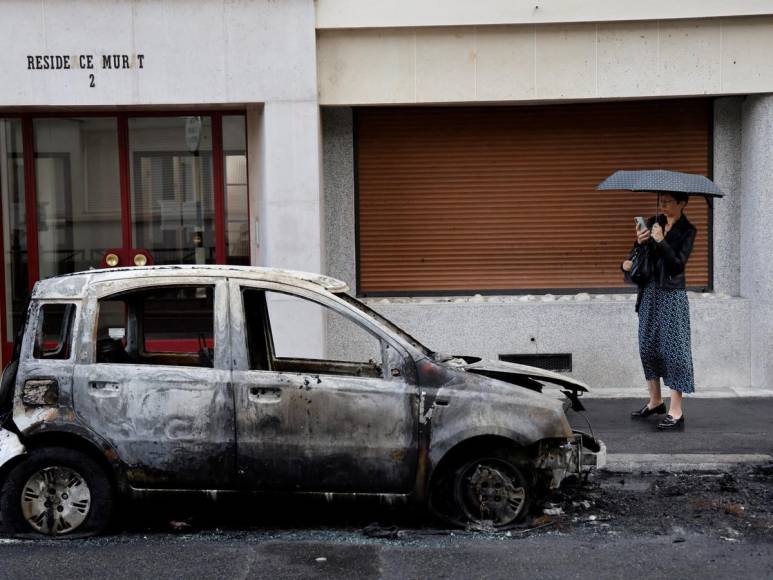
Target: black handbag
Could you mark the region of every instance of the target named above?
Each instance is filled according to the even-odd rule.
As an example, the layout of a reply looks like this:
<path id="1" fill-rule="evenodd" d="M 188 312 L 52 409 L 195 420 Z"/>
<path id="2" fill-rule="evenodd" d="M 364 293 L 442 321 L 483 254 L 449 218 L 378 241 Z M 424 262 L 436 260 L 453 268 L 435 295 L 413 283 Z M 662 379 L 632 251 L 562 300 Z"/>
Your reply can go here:
<path id="1" fill-rule="evenodd" d="M 653 270 L 652 258 L 650 254 L 650 249 L 648 245 L 637 245 L 633 250 L 630 257 L 632 264 L 631 270 L 627 274 L 630 281 L 640 287 L 644 287 L 648 283 L 652 276 Z"/>

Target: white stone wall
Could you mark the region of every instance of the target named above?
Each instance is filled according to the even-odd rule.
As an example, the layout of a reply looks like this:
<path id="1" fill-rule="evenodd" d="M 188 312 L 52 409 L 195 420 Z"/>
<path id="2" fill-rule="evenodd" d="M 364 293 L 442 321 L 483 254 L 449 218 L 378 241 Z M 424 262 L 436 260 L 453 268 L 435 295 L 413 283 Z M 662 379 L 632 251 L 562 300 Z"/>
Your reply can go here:
<path id="1" fill-rule="evenodd" d="M 0 35 L 3 47 L 1 57 L 3 77 L 0 87 L 0 106 L 84 106 L 234 103 L 277 101 L 317 101 L 314 17 L 313 0 L 262 0 L 240 1 L 183 0 L 167 1 L 113 0 L 106 2 L 91 0 L 4 0 L 0 8 Z M 71 57 L 71 70 L 29 70 L 27 60 L 30 55 L 67 55 Z M 101 56 L 114 54 L 128 56 L 131 68 L 118 70 L 101 69 Z M 79 69 L 81 55 L 93 55 L 95 69 Z M 94 74 L 94 87 L 90 86 L 89 74 Z M 138 54 L 143 56 L 141 69 Z"/>
<path id="2" fill-rule="evenodd" d="M 741 200 L 741 218 L 739 226 L 741 234 L 741 253 L 740 283 L 741 295 L 750 300 L 753 306 L 753 315 L 750 322 L 751 380 L 753 384 L 773 389 L 773 269 L 770 264 L 773 253 L 773 241 L 771 237 L 773 215 L 773 95 L 747 97 L 743 105 L 742 126 L 742 155 L 740 196 Z"/>
<path id="3" fill-rule="evenodd" d="M 715 100 L 714 110 L 713 171 L 713 180 L 727 195 L 722 199 L 714 201 L 715 206 L 713 235 L 714 281 L 714 291 L 735 296 L 740 296 L 741 258 L 741 183 L 742 157 L 741 140 L 743 97 L 728 97 Z"/>
<path id="4" fill-rule="evenodd" d="M 367 299 L 368 304 L 392 320 L 430 348 L 444 353 L 473 355 L 496 360 L 500 354 L 572 353 L 573 376 L 592 385 L 595 394 L 630 392 L 632 396 L 647 393 L 638 352 L 637 323 L 634 297 L 624 295 L 574 296 L 489 297 L 446 299 Z M 690 293 L 693 355 L 695 369 L 696 391 L 700 394 L 733 394 L 735 389 L 748 389 L 750 384 L 749 363 L 749 323 L 751 311 L 749 301 L 739 298 L 703 296 Z"/>

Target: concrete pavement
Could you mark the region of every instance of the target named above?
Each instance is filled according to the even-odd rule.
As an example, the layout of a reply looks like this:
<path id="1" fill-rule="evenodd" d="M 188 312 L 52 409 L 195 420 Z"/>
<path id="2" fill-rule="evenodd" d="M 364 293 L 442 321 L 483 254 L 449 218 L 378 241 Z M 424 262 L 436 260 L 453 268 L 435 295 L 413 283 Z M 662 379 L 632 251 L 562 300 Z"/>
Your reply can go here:
<path id="1" fill-rule="evenodd" d="M 688 398 L 684 403 L 685 429 L 680 432 L 659 432 L 654 428 L 663 416 L 655 416 L 645 419 L 631 419 L 630 412 L 642 406 L 646 398 L 602 398 L 582 397 L 582 401 L 586 409 L 585 415 L 590 422 L 594 434 L 606 444 L 608 461 L 606 469 L 618 471 L 647 470 L 715 470 L 738 464 L 765 463 L 773 460 L 773 397 Z M 568 411 L 569 419 L 574 427 L 587 431 L 587 424 L 581 415 Z"/>

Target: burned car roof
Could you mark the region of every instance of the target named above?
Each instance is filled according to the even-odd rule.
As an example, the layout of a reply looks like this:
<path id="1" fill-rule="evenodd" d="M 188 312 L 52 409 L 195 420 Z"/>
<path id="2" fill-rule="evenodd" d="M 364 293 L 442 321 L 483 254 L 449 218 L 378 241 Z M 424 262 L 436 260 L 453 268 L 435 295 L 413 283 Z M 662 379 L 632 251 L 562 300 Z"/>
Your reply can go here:
<path id="1" fill-rule="evenodd" d="M 345 282 L 331 277 L 304 272 L 275 268 L 244 266 L 206 265 L 168 265 L 164 266 L 131 267 L 93 270 L 49 278 L 35 283 L 32 298 L 76 298 L 85 296 L 86 288 L 92 283 L 96 282 L 128 279 L 179 276 L 222 276 L 281 283 L 336 293 L 346 292 L 350 289 Z"/>

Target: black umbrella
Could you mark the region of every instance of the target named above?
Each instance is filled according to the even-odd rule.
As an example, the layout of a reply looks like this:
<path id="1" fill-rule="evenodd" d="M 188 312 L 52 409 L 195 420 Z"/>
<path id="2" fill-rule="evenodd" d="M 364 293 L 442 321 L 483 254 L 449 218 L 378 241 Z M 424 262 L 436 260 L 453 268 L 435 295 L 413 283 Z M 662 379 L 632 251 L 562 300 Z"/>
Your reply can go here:
<path id="1" fill-rule="evenodd" d="M 713 198 L 720 198 L 724 196 L 723 192 L 709 179 L 702 175 L 685 173 L 667 170 L 618 170 L 597 186 L 597 190 L 628 190 L 636 192 L 650 192 L 658 194 L 657 204 L 659 208 L 660 195 L 666 193 L 679 193 L 691 196 L 700 196 L 705 197 L 710 205 Z"/>
<path id="2" fill-rule="evenodd" d="M 614 190 L 621 189 L 642 192 L 667 193 L 681 193 L 693 196 L 716 197 L 723 197 L 723 192 L 710 180 L 702 175 L 684 173 L 666 170 L 644 170 L 632 171 L 620 170 L 610 176 L 597 186 L 597 190 Z"/>

